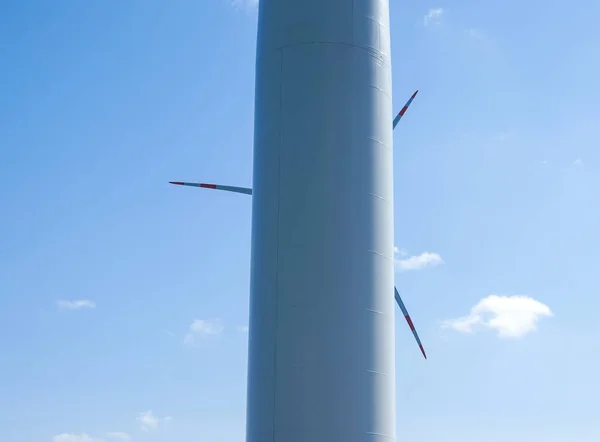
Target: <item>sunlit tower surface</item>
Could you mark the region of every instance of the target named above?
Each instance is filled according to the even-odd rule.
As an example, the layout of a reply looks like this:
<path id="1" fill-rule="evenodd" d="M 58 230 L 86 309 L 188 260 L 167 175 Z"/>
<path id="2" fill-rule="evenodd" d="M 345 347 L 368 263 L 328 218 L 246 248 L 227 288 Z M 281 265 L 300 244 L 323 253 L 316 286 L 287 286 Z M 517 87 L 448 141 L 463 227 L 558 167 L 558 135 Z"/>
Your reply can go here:
<path id="1" fill-rule="evenodd" d="M 392 91 L 388 0 L 260 0 L 256 68 L 251 274 L 247 422 L 247 442 L 388 442 L 395 437 L 395 357 L 394 334 L 393 193 Z"/>

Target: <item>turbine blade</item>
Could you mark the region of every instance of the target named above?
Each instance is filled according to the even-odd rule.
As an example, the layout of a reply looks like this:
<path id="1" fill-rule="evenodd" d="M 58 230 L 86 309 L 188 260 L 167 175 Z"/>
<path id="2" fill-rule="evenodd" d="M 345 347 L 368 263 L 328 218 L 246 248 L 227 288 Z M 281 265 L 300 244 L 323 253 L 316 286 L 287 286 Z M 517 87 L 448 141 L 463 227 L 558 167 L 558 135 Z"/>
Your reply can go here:
<path id="1" fill-rule="evenodd" d="M 394 293 L 396 301 L 400 308 L 413 334 L 422 353 L 425 359 L 427 359 L 427 357 L 418 335 L 406 308 L 395 286 L 394 288 Z"/>
<path id="2" fill-rule="evenodd" d="M 393 129 L 396 129 L 395 128 L 402 117 L 405 113 L 415 97 L 417 96 L 418 90 L 413 93 L 413 94 L 407 102 L 394 119 L 393 122 Z"/>
<path id="3" fill-rule="evenodd" d="M 250 188 L 214 184 L 200 183 L 183 182 L 177 181 L 171 181 L 170 184 L 188 186 L 204 188 L 219 190 L 252 195 L 252 189 Z"/>

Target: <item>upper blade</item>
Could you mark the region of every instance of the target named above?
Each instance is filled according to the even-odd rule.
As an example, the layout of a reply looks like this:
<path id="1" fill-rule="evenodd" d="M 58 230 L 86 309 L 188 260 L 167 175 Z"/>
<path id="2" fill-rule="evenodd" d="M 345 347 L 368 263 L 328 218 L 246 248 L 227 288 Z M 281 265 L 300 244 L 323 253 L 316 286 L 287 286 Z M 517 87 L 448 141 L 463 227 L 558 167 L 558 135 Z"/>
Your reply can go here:
<path id="1" fill-rule="evenodd" d="M 396 126 L 402 117 L 405 113 L 412 102 L 416 96 L 418 92 L 418 90 L 413 93 L 413 94 L 394 119 L 393 122 L 393 128 L 394 130 Z"/>

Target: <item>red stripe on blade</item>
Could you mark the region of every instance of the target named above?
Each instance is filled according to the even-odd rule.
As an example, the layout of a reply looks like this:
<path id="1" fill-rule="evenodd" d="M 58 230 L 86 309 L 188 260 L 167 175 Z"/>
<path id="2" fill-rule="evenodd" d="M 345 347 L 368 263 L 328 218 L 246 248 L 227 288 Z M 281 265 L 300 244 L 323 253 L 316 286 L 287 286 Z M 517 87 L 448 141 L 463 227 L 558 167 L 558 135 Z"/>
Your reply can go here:
<path id="1" fill-rule="evenodd" d="M 205 188 L 215 189 L 218 187 L 214 184 L 200 184 L 200 187 Z"/>
<path id="2" fill-rule="evenodd" d="M 413 331 L 415 330 L 414 324 L 413 324 L 411 319 L 410 316 L 406 315 L 405 318 L 412 332 Z"/>

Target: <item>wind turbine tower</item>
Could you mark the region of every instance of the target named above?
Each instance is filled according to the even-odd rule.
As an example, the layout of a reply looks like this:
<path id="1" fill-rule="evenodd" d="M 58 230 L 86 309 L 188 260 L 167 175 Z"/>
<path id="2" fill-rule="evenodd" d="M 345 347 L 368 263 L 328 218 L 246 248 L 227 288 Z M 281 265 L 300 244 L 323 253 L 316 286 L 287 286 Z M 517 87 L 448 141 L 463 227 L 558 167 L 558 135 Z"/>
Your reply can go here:
<path id="1" fill-rule="evenodd" d="M 395 348 L 394 344 L 393 189 L 392 100 L 389 0 L 260 0 L 256 64 L 251 273 L 247 423 L 247 442 L 388 442 L 395 439 Z"/>

